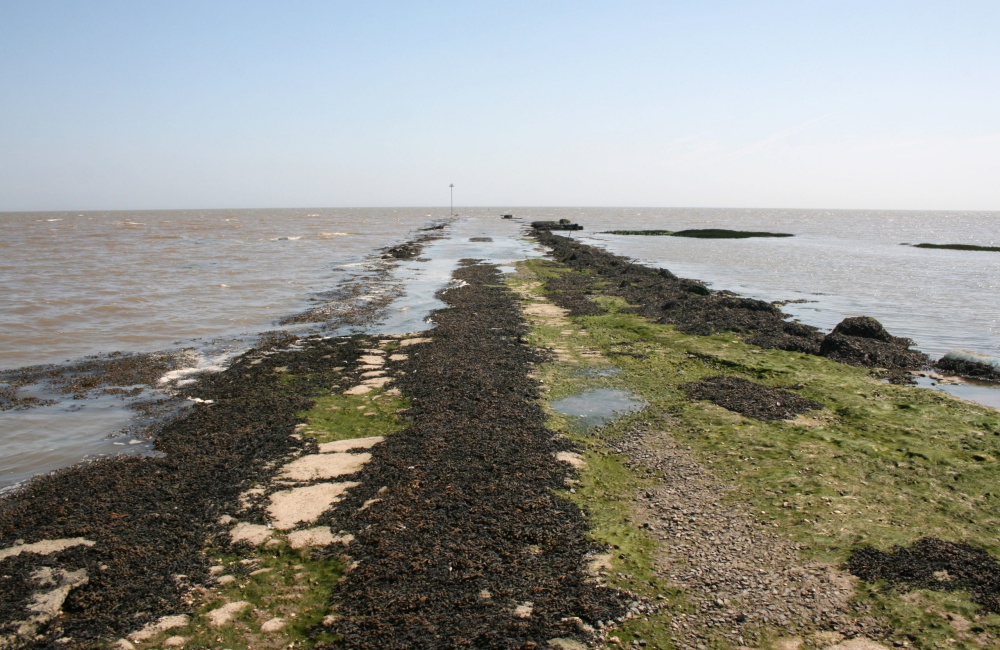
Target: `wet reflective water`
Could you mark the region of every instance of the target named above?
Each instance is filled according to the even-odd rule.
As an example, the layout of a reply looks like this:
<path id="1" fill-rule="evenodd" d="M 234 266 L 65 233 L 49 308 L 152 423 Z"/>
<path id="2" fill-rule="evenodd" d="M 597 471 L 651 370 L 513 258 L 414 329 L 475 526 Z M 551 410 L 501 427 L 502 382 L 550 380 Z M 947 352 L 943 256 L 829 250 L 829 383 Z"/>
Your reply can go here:
<path id="1" fill-rule="evenodd" d="M 282 318 L 301 312 L 344 280 L 370 272 L 378 249 L 414 238 L 422 228 L 448 216 L 445 210 L 411 209 L 324 209 L 0 214 L 0 369 L 77 359 L 88 354 L 194 347 L 192 367 L 219 367 Z M 587 230 L 572 235 L 720 288 L 768 300 L 810 300 L 784 308 L 806 322 L 828 329 L 847 316 L 863 314 L 879 318 L 894 335 L 913 337 L 920 348 L 936 357 L 955 347 L 1000 357 L 1000 254 L 911 248 L 901 242 L 1000 244 L 999 213 L 981 213 L 579 208 L 514 209 L 519 220 L 500 220 L 498 210 L 466 210 L 418 259 L 399 263 L 389 280 L 400 293 L 371 332 L 400 333 L 426 329 L 428 312 L 443 305 L 434 294 L 449 284 L 451 272 L 462 258 L 478 258 L 504 265 L 536 253 L 520 234 L 521 220 L 566 218 L 581 222 Z M 144 448 L 118 436 L 132 414 L 121 400 L 109 397 L 22 411 L 0 412 L 0 486 L 101 454 Z M 779 239 L 716 240 L 600 235 L 599 230 L 703 228 L 707 227 L 790 232 L 796 237 Z M 964 386 L 962 397 L 997 406 L 996 389 Z"/>
<path id="2" fill-rule="evenodd" d="M 150 444 L 123 434 L 135 414 L 124 399 L 112 396 L 84 397 L 36 390 L 42 398 L 58 400 L 54 405 L 31 409 L 0 412 L 0 490 L 35 475 L 70 465 L 79 461 L 116 453 L 150 453 Z M 388 276 L 373 283 L 368 294 L 361 294 L 361 301 L 378 291 L 390 291 L 395 298 L 379 322 L 365 329 L 370 332 L 395 334 L 425 330 L 434 326 L 427 319 L 432 310 L 445 306 L 434 294 L 452 284 L 451 275 L 462 259 L 477 259 L 511 268 L 515 262 L 543 252 L 521 236 L 519 223 L 490 218 L 452 220 L 444 231 L 429 231 L 442 237 L 427 243 L 420 257 L 395 264 Z M 244 328 L 254 324 L 261 329 L 272 327 L 271 318 L 286 317 L 293 308 L 308 305 L 305 280 L 312 269 L 329 266 L 330 259 L 313 251 L 287 271 L 288 277 L 300 277 L 284 294 L 265 282 L 256 303 L 251 304 L 245 317 Z M 183 379 L 189 371 L 222 369 L 228 360 L 253 341 L 253 331 L 235 329 L 228 317 L 216 315 L 216 319 L 205 317 L 203 325 L 217 335 L 228 334 L 216 341 L 197 342 L 197 347 L 185 353 L 183 369 L 164 374 Z M 312 288 L 325 291 L 347 276 L 364 276 L 373 268 L 387 264 L 369 249 L 375 235 L 368 233 L 366 243 L 342 247 L 332 259 L 341 263 L 330 266 L 320 279 L 312 278 Z M 148 326 L 138 338 L 148 347 L 158 343 L 169 345 L 163 335 L 191 320 L 196 313 L 185 308 Z M 49 358 L 53 353 L 38 345 L 21 350 L 20 358 L 35 361 Z M 287 312 L 275 313 L 270 309 L 253 313 L 253 304 L 260 306 L 268 295 Z M 273 259 L 248 272 L 265 276 L 279 272 Z M 80 346 L 101 346 L 104 335 L 89 339 Z M 125 313 L 120 328 L 139 316 Z M 74 334 L 85 340 L 88 329 L 82 326 Z M 160 308 L 168 312 L 174 303 L 168 297 Z M 281 261 L 291 266 L 292 259 L 279 254 Z M 176 344 L 189 346 L 194 342 L 183 338 Z M 110 283 L 126 283 L 121 279 L 111 279 Z M 427 226 L 426 216 L 417 226 Z M 357 328 L 343 327 L 344 334 Z M 408 236 L 420 234 L 415 229 Z"/>
<path id="3" fill-rule="evenodd" d="M 947 383 L 941 383 L 926 377 L 917 377 L 917 385 L 926 388 L 931 388 L 965 400 L 992 407 L 1000 410 L 1000 390 L 994 385 L 989 385 L 970 383 L 961 383 L 957 384 Z"/>
<path id="4" fill-rule="evenodd" d="M 598 388 L 585 391 L 572 396 L 553 401 L 550 407 L 556 412 L 570 417 L 571 426 L 577 429 L 586 432 L 601 426 L 625 414 L 641 410 L 647 405 L 631 392 L 619 389 L 607 388 Z"/>

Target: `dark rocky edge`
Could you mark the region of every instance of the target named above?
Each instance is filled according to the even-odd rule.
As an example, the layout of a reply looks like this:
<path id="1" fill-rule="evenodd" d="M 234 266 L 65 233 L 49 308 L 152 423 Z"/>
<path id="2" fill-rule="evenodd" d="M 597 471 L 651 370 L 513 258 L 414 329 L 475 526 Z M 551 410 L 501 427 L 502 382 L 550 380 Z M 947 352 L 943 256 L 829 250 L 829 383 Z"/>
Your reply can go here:
<path id="1" fill-rule="evenodd" d="M 689 398 L 696 400 L 707 400 L 717 405 L 745 416 L 766 421 L 790 419 L 801 413 L 823 408 L 822 404 L 802 397 L 790 391 L 766 386 L 737 377 L 727 376 L 714 376 L 698 382 L 687 383 L 683 386 Z"/>
<path id="2" fill-rule="evenodd" d="M 947 354 L 934 364 L 935 368 L 949 374 L 977 381 L 996 383 L 1000 383 L 1000 365 L 979 359 L 974 356 L 956 352 Z"/>
<path id="3" fill-rule="evenodd" d="M 115 352 L 104 355 L 93 355 L 65 365 L 50 364 L 0 371 L 0 381 L 5 382 L 0 387 L 0 411 L 12 409 L 20 410 L 54 404 L 57 400 L 22 394 L 20 389 L 29 386 L 38 386 L 53 394 L 80 400 L 103 395 L 120 397 L 124 399 L 141 396 L 146 389 L 156 388 L 165 373 L 191 365 L 190 350 L 179 350 L 170 352 L 136 353 Z"/>
<path id="4" fill-rule="evenodd" d="M 1000 252 L 1000 247 L 987 246 L 963 244 L 941 244 L 922 243 L 913 245 L 912 247 L 928 249 L 941 249 L 967 251 Z"/>
<path id="5" fill-rule="evenodd" d="M 627 236 L 670 236 L 674 234 L 674 231 L 658 229 L 644 230 L 629 230 L 619 230 L 603 231 L 599 234 L 607 234 Z"/>
<path id="6" fill-rule="evenodd" d="M 666 269 L 654 269 L 596 247 L 586 245 L 569 238 L 542 231 L 534 234 L 540 243 L 550 248 L 556 260 L 582 273 L 566 274 L 548 284 L 553 290 L 552 300 L 575 315 L 591 315 L 605 312 L 604 308 L 590 300 L 597 292 L 620 297 L 635 307 L 633 311 L 658 322 L 676 325 L 683 332 L 696 335 L 707 335 L 728 331 L 740 333 L 751 343 L 767 349 L 778 349 L 831 357 L 849 364 L 893 371 L 889 379 L 907 381 L 903 371 L 923 369 L 931 362 L 923 353 L 908 349 L 912 342 L 907 339 L 889 336 L 874 318 L 861 317 L 865 324 L 874 323 L 877 327 L 860 326 L 858 319 L 847 319 L 827 337 L 815 327 L 793 322 L 775 304 L 739 296 L 731 292 L 710 290 L 702 282 L 678 277 Z"/>
<path id="7" fill-rule="evenodd" d="M 409 242 L 384 249 L 382 259 L 391 259 L 408 260 L 417 257 L 422 251 L 423 247 L 422 243 L 413 242 Z"/>
<path id="8" fill-rule="evenodd" d="M 795 235 L 787 233 L 777 233 L 762 231 L 744 231 L 724 229 L 687 229 L 679 231 L 657 230 L 619 230 L 605 231 L 601 234 L 646 236 L 669 236 L 706 239 L 743 239 L 748 238 L 791 237 Z"/>
<path id="9" fill-rule="evenodd" d="M 335 647 L 370 648 L 460 647 L 481 648 L 543 647 L 549 639 L 567 637 L 588 641 L 587 626 L 613 619 L 624 613 L 622 594 L 595 585 L 584 572 L 587 554 L 598 549 L 586 539 L 586 520 L 576 506 L 554 494 L 571 474 L 571 466 L 555 461 L 554 453 L 572 449 L 572 444 L 545 429 L 537 381 L 527 376 L 539 357 L 522 339 L 528 333 L 514 297 L 501 285 L 496 267 L 465 263 L 454 276 L 468 285 L 441 293 L 450 308 L 435 313 L 434 342 L 407 348 L 409 359 L 397 384 L 413 403 L 407 414 L 413 425 L 372 450 L 372 460 L 356 477 L 362 483 L 336 512 L 351 513 L 332 523 L 356 535 L 349 552 L 358 565 L 332 595 L 339 618 L 329 630 L 341 636 Z M 374 496 L 382 501 L 361 510 L 355 509 Z"/>
<path id="10" fill-rule="evenodd" d="M 531 223 L 531 227 L 537 230 L 548 231 L 556 230 L 559 231 L 574 231 L 583 230 L 583 225 L 572 223 L 567 219 L 561 219 L 558 221 L 535 221 Z"/>
<path id="11" fill-rule="evenodd" d="M 722 229 L 687 229 L 672 233 L 672 236 L 679 237 L 710 239 L 733 239 L 756 238 L 776 238 L 791 237 L 795 235 L 788 233 L 778 233 L 762 231 L 745 231 Z"/>
<path id="12" fill-rule="evenodd" d="M 830 334 L 825 337 L 820 348 L 820 355 L 851 365 L 884 368 L 892 370 L 919 369 L 927 366 L 929 360 L 927 356 L 909 348 L 914 344 L 911 339 L 891 336 L 877 320 L 870 317 L 861 316 L 848 318 L 839 323 Z"/>
<path id="13" fill-rule="evenodd" d="M 871 547 L 862 547 L 853 552 L 847 563 L 847 568 L 851 573 L 868 582 L 884 581 L 891 585 L 908 590 L 921 588 L 943 591 L 967 591 L 976 602 L 992 613 L 1000 613 L 1000 564 L 986 550 L 962 543 L 949 542 L 928 536 L 917 541 L 910 548 L 898 546 L 886 553 Z"/>
<path id="14" fill-rule="evenodd" d="M 35 477 L 24 487 L 0 501 L 0 548 L 46 540 L 81 537 L 94 542 L 91 547 L 77 546 L 45 557 L 27 553 L 0 560 L 0 637 L 17 631 L 16 623 L 31 616 L 25 609 L 36 571 L 43 566 L 66 573 L 86 569 L 87 583 L 72 590 L 56 621 L 38 630 L 39 638 L 24 643 L 23 647 L 90 647 L 136 630 L 167 612 L 187 611 L 183 598 L 191 585 L 207 582 L 206 547 L 224 541 L 216 518 L 238 508 L 238 495 L 252 483 L 270 479 L 276 461 L 305 444 L 291 437 L 301 412 L 311 407 L 310 396 L 339 380 L 332 367 L 351 365 L 372 342 L 368 338 L 298 340 L 285 335 L 263 338 L 261 346 L 242 355 L 225 372 L 204 376 L 197 385 L 181 389 L 181 394 L 207 401 L 194 405 L 183 418 L 167 424 L 154 443 L 163 456 L 151 458 L 118 457 L 74 466 L 47 476 Z M 61 636 L 73 638 L 72 644 L 55 643 Z"/>

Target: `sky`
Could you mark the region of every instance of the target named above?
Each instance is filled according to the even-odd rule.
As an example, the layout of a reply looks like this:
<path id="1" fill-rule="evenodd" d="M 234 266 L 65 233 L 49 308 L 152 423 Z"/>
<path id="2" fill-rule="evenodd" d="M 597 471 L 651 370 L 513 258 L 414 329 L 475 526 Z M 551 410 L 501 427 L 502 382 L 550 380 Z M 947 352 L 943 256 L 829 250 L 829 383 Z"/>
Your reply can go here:
<path id="1" fill-rule="evenodd" d="M 193 2 L 0 0 L 0 211 L 447 205 L 452 182 L 456 206 L 622 206 L 1000 210 L 1000 1 L 778 0 L 603 1 L 314 1 L 200 0 Z"/>

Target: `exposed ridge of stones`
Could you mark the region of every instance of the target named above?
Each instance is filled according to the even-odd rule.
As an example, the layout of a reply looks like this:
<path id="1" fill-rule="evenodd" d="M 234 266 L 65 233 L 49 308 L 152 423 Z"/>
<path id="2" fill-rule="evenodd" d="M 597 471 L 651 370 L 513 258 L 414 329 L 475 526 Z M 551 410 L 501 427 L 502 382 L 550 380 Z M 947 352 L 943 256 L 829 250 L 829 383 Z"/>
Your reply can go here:
<path id="1" fill-rule="evenodd" d="M 652 424 L 636 427 L 607 445 L 624 456 L 631 467 L 652 471 L 663 480 L 641 491 L 634 505 L 639 524 L 658 540 L 660 553 L 656 560 L 657 573 L 684 591 L 692 607 L 674 617 L 670 625 L 678 649 L 697 649 L 704 639 L 717 636 L 736 646 L 757 645 L 763 626 L 784 627 L 788 632 L 809 633 L 832 642 L 861 633 L 878 634 L 878 629 L 869 629 L 851 618 L 852 577 L 829 565 L 807 565 L 799 556 L 797 545 L 767 529 L 767 523 L 755 517 L 746 504 L 725 501 L 720 496 L 732 490 L 694 459 L 690 452 L 680 447 L 669 433 Z"/>

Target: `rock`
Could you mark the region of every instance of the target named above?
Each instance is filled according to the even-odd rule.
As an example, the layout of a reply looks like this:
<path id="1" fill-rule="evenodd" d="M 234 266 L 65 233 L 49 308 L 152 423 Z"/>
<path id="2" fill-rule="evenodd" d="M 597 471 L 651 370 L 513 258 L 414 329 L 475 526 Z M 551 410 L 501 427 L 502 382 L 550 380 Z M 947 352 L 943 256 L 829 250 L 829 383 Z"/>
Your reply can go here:
<path id="1" fill-rule="evenodd" d="M 267 633 L 271 633 L 279 631 L 285 627 L 286 623 L 286 619 L 280 617 L 276 617 L 264 622 L 261 626 L 261 632 Z"/>
<path id="2" fill-rule="evenodd" d="M 586 466 L 586 463 L 581 455 L 575 452 L 563 451 L 555 454 L 556 459 L 569 464 L 575 468 L 581 468 Z"/>
<path id="3" fill-rule="evenodd" d="M 921 352 L 909 349 L 913 343 L 910 339 L 893 337 L 887 332 L 877 320 L 869 317 L 855 317 L 846 319 L 836 326 L 833 331 L 824 338 L 819 351 L 819 355 L 850 365 L 883 368 L 891 370 L 909 370 L 922 368 L 929 365 L 930 359 Z"/>
<path id="4" fill-rule="evenodd" d="M 361 384 L 344 391 L 343 395 L 358 396 L 363 395 L 368 393 L 372 391 L 373 387 L 367 385 Z"/>
<path id="5" fill-rule="evenodd" d="M 13 557 L 25 552 L 40 555 L 47 555 L 59 552 L 68 548 L 80 545 L 87 546 L 92 546 L 96 543 L 81 537 L 50 540 L 44 540 L 30 544 L 16 544 L 8 548 L 0 549 L 0 561 L 9 557 Z"/>
<path id="6" fill-rule="evenodd" d="M 513 614 L 515 617 L 525 619 L 530 618 L 533 610 L 533 603 L 529 602 L 525 602 L 515 607 Z"/>
<path id="7" fill-rule="evenodd" d="M 871 317 L 863 316 L 846 318 L 837 325 L 831 333 L 840 335 L 856 337 L 879 340 L 885 342 L 890 342 L 894 339 L 877 320 Z"/>
<path id="8" fill-rule="evenodd" d="M 586 650 L 588 646 L 580 641 L 568 638 L 554 638 L 548 640 L 548 646 L 557 650 Z"/>
<path id="9" fill-rule="evenodd" d="M 357 438 L 323 443 L 319 445 L 319 449 L 320 453 L 333 453 L 344 452 L 356 449 L 368 449 L 383 442 L 385 438 L 381 436 L 373 436 L 371 437 Z"/>
<path id="10" fill-rule="evenodd" d="M 62 606 L 72 589 L 87 583 L 89 579 L 86 568 L 72 571 L 44 566 L 35 570 L 31 575 L 32 582 L 42 588 L 55 586 L 50 591 L 38 591 L 32 594 L 32 599 L 25 608 L 30 615 L 26 620 L 11 622 L 16 626 L 17 636 L 23 638 L 33 636 L 39 628 L 60 614 Z M 6 642 L 7 638 L 0 636 L 0 641 Z"/>
<path id="11" fill-rule="evenodd" d="M 253 524 L 242 522 L 230 530 L 231 543 L 237 543 L 244 542 L 254 546 L 259 546 L 268 540 L 271 536 L 273 531 L 264 525 Z"/>
<path id="12" fill-rule="evenodd" d="M 964 350 L 955 350 L 949 352 L 935 363 L 935 367 L 945 372 L 967 378 L 986 381 L 1000 382 L 1000 359 Z"/>
<path id="13" fill-rule="evenodd" d="M 229 574 L 220 576 L 217 580 L 217 584 L 222 585 L 231 584 L 236 582 L 236 576 Z"/>
<path id="14" fill-rule="evenodd" d="M 181 647 L 186 643 L 187 639 L 181 636 L 172 636 L 163 641 L 163 645 L 167 647 Z"/>
<path id="15" fill-rule="evenodd" d="M 354 540 L 354 536 L 349 534 L 338 536 L 334 535 L 329 527 L 322 526 L 304 530 L 296 531 L 288 535 L 288 542 L 293 549 L 298 549 L 317 546 L 324 546 L 335 543 L 339 543 L 348 544 Z"/>
<path id="16" fill-rule="evenodd" d="M 890 649 L 883 645 L 864 637 L 856 637 L 856 638 L 845 641 L 830 647 L 826 650 L 888 650 Z"/>
<path id="17" fill-rule="evenodd" d="M 433 340 L 430 338 L 410 338 L 408 339 L 404 339 L 399 342 L 401 348 L 424 343 L 428 343 Z"/>
<path id="18" fill-rule="evenodd" d="M 341 500 L 348 489 L 355 487 L 360 483 L 349 482 L 325 483 L 278 492 L 271 495 L 268 511 L 274 526 L 280 530 L 289 530 L 301 523 L 308 523 L 314 521 L 335 503 Z"/>
<path id="19" fill-rule="evenodd" d="M 278 477 L 292 481 L 306 482 L 321 479 L 328 479 L 353 474 L 362 468 L 372 458 L 370 453 L 321 453 L 302 456 L 283 467 Z"/>
<path id="20" fill-rule="evenodd" d="M 210 625 L 214 627 L 220 627 L 228 624 L 242 611 L 251 606 L 251 603 L 244 601 L 235 601 L 224 605 L 207 613 Z"/>
<path id="21" fill-rule="evenodd" d="M 135 646 L 125 638 L 120 639 L 112 645 L 112 648 L 115 648 L 119 650 L 135 650 Z"/>
<path id="22" fill-rule="evenodd" d="M 164 616 L 157 621 L 146 626 L 140 630 L 129 635 L 129 638 L 134 641 L 144 641 L 164 631 L 188 625 L 190 620 L 188 616 L 183 615 Z"/>

